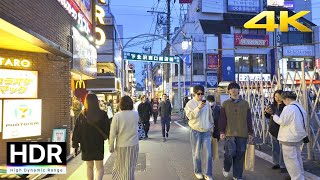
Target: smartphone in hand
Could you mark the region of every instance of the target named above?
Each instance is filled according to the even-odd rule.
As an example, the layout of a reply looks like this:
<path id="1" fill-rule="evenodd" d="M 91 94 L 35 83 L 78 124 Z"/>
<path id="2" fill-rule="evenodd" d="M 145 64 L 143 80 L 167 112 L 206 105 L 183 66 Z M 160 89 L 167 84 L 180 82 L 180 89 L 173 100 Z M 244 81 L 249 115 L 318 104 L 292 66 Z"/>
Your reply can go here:
<path id="1" fill-rule="evenodd" d="M 206 100 L 202 100 L 202 103 L 206 103 Z"/>

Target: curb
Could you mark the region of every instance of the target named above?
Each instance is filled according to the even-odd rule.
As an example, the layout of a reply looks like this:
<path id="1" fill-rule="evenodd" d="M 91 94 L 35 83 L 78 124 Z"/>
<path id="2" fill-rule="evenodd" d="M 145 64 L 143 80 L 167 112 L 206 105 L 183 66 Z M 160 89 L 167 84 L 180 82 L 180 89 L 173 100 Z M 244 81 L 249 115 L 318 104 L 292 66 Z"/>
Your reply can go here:
<path id="1" fill-rule="evenodd" d="M 255 150 L 255 155 L 260 158 L 265 160 L 266 161 L 267 161 L 272 164 L 273 164 L 272 158 L 273 157 L 269 155 L 258 150 Z M 313 174 L 309 172 L 305 171 L 304 170 L 305 179 L 308 180 L 320 180 L 320 177 Z"/>

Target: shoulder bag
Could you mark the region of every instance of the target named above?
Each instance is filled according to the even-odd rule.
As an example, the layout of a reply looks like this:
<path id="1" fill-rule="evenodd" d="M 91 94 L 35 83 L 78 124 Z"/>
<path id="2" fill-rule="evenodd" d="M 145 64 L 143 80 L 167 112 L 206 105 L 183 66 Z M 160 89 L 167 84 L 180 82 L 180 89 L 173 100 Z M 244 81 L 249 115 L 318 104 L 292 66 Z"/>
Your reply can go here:
<path id="1" fill-rule="evenodd" d="M 100 134 L 103 138 L 105 140 L 109 139 L 108 138 L 108 135 L 105 133 L 104 133 L 102 129 L 98 127 L 94 122 L 93 124 L 90 120 L 89 122 L 85 114 L 83 114 L 85 117 L 89 125 L 93 126 L 95 129 L 96 127 L 96 129 Z"/>

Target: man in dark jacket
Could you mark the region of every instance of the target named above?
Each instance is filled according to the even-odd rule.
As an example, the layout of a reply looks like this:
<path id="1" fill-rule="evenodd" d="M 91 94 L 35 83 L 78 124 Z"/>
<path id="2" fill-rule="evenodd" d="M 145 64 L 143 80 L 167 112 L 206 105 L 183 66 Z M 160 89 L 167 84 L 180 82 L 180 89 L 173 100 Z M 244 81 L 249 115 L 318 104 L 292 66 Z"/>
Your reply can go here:
<path id="1" fill-rule="evenodd" d="M 217 105 L 215 101 L 215 97 L 213 95 L 209 95 L 208 94 L 207 99 L 212 110 L 212 114 L 214 121 L 214 126 L 215 124 L 213 132 L 212 137 L 218 139 L 216 140 L 220 140 L 220 138 L 219 125 L 218 125 L 220 117 L 220 106 Z"/>
<path id="2" fill-rule="evenodd" d="M 168 133 L 170 128 L 171 114 L 172 109 L 171 104 L 169 100 L 168 98 L 167 100 L 167 95 L 165 94 L 162 95 L 162 100 L 159 105 L 159 109 L 158 111 L 161 118 L 162 134 L 163 138 L 163 142 L 167 140 L 165 139 L 168 138 Z"/>
<path id="3" fill-rule="evenodd" d="M 145 133 L 145 137 L 147 140 L 148 136 L 148 133 L 150 125 L 150 123 L 149 121 L 152 114 L 152 108 L 150 103 L 148 102 L 146 102 L 146 96 L 144 95 L 142 96 L 141 97 L 141 102 L 138 107 L 138 111 L 140 119 L 140 121 L 143 125 Z"/>

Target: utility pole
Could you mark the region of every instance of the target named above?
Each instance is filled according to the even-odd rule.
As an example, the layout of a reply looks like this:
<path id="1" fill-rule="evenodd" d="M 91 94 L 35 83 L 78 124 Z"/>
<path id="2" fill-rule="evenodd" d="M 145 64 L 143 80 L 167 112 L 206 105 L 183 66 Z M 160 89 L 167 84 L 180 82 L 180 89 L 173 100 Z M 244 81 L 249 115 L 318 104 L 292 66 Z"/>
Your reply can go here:
<path id="1" fill-rule="evenodd" d="M 191 34 L 190 42 L 191 40 L 190 55 L 190 65 L 191 63 L 190 68 L 190 72 L 191 70 L 190 75 L 190 88 L 193 87 L 193 37 Z M 192 98 L 192 93 L 194 92 L 190 92 Z"/>
<path id="2" fill-rule="evenodd" d="M 171 21 L 170 23 L 171 15 L 171 0 L 167 0 L 167 10 L 166 27 L 166 37 L 167 41 L 165 49 L 165 55 L 169 56 L 170 54 L 170 44 L 168 42 L 170 41 L 170 37 Z M 164 82 L 168 82 L 167 80 L 169 76 L 170 66 L 170 64 L 166 64 L 165 63 L 163 71 L 164 70 L 165 71 L 163 79 L 164 78 L 166 81 Z M 165 90 L 163 90 L 164 92 L 165 94 Z"/>

